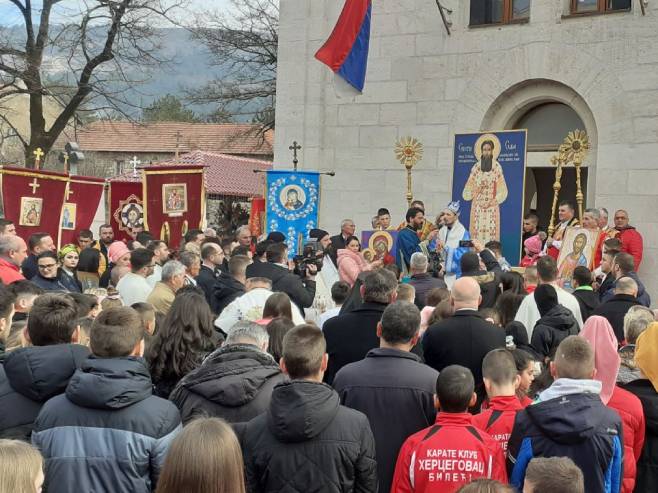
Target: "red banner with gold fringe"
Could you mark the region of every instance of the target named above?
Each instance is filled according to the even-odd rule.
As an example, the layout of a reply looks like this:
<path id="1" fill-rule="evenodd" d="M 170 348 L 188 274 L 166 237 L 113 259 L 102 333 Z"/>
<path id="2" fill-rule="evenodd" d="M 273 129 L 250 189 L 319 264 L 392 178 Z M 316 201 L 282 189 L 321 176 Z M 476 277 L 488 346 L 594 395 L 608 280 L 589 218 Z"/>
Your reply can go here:
<path id="1" fill-rule="evenodd" d="M 67 183 L 69 179 L 68 175 L 54 172 L 21 168 L 7 167 L 3 166 L 0 170 L 2 182 L 2 196 L 3 216 L 13 221 L 16 227 L 17 234 L 26 239 L 34 233 L 43 232 L 50 234 L 56 242 L 60 229 L 60 222 Z"/>
<path id="2" fill-rule="evenodd" d="M 115 239 L 119 241 L 126 241 L 131 239 L 130 232 L 133 228 L 144 228 L 144 220 L 142 196 L 142 184 L 140 179 L 133 180 L 129 180 L 124 177 L 119 177 L 109 181 L 108 198 L 110 223 L 113 229 Z"/>
<path id="3" fill-rule="evenodd" d="M 202 228 L 205 223 L 205 198 L 204 167 L 199 165 L 159 165 L 143 169 L 143 187 L 145 227 L 155 236 L 167 242 L 170 248 L 174 249 L 178 248 L 185 233 L 191 229 Z"/>
<path id="4" fill-rule="evenodd" d="M 265 213 L 265 199 L 261 197 L 258 197 L 251 199 L 251 208 L 250 212 L 249 225 L 250 231 L 252 236 L 257 238 L 264 233 L 264 226 L 263 222 Z"/>
<path id="5" fill-rule="evenodd" d="M 102 178 L 79 176 L 71 176 L 65 195 L 65 199 L 62 208 L 62 215 L 60 223 L 61 227 L 58 244 L 61 246 L 71 243 L 75 244 L 77 241 L 77 234 L 82 229 L 89 229 L 92 224 L 103 196 L 105 180 Z"/>

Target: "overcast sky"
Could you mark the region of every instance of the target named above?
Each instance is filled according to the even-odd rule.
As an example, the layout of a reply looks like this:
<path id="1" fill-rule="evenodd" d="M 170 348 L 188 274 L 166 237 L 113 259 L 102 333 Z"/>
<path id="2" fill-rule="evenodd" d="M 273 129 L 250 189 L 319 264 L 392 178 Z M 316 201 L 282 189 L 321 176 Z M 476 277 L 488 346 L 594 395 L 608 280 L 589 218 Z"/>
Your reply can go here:
<path id="1" fill-rule="evenodd" d="M 22 17 L 17 7 L 8 0 L 0 0 L 0 25 L 23 25 Z M 216 8 L 220 9 L 229 5 L 231 0 L 187 0 L 189 7 L 185 10 L 192 12 Z M 76 6 L 81 3 L 81 0 L 65 0 L 57 4 L 54 17 L 71 14 L 77 10 Z M 38 16 L 38 9 L 41 3 L 41 0 L 32 0 L 34 16 Z M 88 0 L 88 4 L 94 4 L 93 0 Z"/>

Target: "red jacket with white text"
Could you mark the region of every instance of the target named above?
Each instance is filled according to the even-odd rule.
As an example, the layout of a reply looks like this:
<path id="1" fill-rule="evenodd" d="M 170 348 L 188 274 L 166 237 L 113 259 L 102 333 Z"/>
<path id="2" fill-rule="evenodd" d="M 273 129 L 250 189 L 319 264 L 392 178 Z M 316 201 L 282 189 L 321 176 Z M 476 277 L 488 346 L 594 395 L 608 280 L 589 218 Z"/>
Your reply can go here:
<path id="1" fill-rule="evenodd" d="M 508 440 L 511 435 L 516 415 L 517 412 L 525 407 L 516 396 L 499 396 L 491 399 L 486 410 L 477 415 L 473 416 L 472 422 L 474 426 L 485 431 L 500 445 L 502 450 L 506 453 Z"/>
<path id="2" fill-rule="evenodd" d="M 472 424 L 472 415 L 465 413 L 451 413 L 439 412 L 434 425 L 410 436 L 403 445 L 399 453 L 391 489 L 391 493 L 428 493 L 432 492 L 453 493 L 462 486 L 477 478 L 488 478 L 507 483 L 507 474 L 505 468 L 505 458 L 502 449 L 494 439 L 482 430 Z"/>

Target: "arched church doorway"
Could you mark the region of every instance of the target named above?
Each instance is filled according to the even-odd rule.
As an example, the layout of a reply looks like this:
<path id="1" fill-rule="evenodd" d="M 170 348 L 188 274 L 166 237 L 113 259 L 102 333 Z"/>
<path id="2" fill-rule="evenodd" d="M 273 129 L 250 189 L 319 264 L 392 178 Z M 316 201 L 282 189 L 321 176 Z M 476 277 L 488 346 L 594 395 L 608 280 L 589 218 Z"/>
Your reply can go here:
<path id="1" fill-rule="evenodd" d="M 530 79 L 521 82 L 507 89 L 496 98 L 487 111 L 482 121 L 481 130 L 514 129 L 526 128 L 528 132 L 528 148 L 526 166 L 525 198 L 524 207 L 526 213 L 535 209 L 540 218 L 540 225 L 545 227 L 549 224 L 553 194 L 553 185 L 555 178 L 555 167 L 551 165 L 551 157 L 556 154 L 559 146 L 569 132 L 578 129 L 587 131 L 591 148 L 581 170 L 581 184 L 585 198 L 585 205 L 594 203 L 595 168 L 598 138 L 596 124 L 590 108 L 583 98 L 572 88 L 560 82 L 546 79 Z M 571 164 L 563 169 L 559 200 L 569 200 L 575 203 L 576 191 L 574 168 Z"/>
<path id="2" fill-rule="evenodd" d="M 549 165 L 547 160 L 556 153 L 565 136 L 571 131 L 585 128 L 583 121 L 573 109 L 566 104 L 558 102 L 545 102 L 533 107 L 521 116 L 511 127 L 515 129 L 527 129 L 528 166 L 526 172 L 526 176 L 524 208 L 526 212 L 533 210 L 539 215 L 540 225 L 545 227 L 549 224 L 553 194 L 553 184 L 555 180 L 555 168 Z M 575 167 L 564 167 L 561 183 L 560 200 L 571 200 L 575 205 L 576 191 Z M 584 167 L 581 173 L 583 192 L 587 197 L 588 168 Z"/>

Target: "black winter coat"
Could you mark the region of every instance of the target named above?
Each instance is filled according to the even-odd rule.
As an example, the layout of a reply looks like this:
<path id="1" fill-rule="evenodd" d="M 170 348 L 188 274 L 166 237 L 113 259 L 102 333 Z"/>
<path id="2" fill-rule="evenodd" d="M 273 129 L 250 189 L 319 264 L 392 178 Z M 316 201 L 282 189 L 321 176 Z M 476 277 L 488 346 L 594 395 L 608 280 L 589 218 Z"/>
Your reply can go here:
<path id="1" fill-rule="evenodd" d="M 286 268 L 267 261 L 260 266 L 262 273 L 261 277 L 266 277 L 272 281 L 272 291 L 278 291 L 286 293 L 290 298 L 292 302 L 296 304 L 302 313 L 304 313 L 304 308 L 310 307 L 313 303 L 315 295 L 316 283 L 312 280 L 304 279 L 292 273 Z"/>
<path id="2" fill-rule="evenodd" d="M 424 335 L 422 344 L 426 363 L 439 372 L 449 365 L 458 364 L 470 369 L 474 377 L 476 390 L 480 402 L 484 398 L 485 392 L 482 377 L 482 362 L 486 354 L 493 349 L 505 348 L 505 331 L 484 320 L 478 312 L 473 310 L 459 310 L 451 317 L 441 321 L 429 327 Z"/>
<path id="3" fill-rule="evenodd" d="M 268 411 L 247 423 L 242 440 L 248 493 L 338 493 L 351 492 L 368 493 L 377 491 L 377 469 L 374 440 L 367 417 L 359 412 L 340 405 L 338 394 L 327 385 L 308 381 L 299 380 L 276 385 Z"/>
<path id="4" fill-rule="evenodd" d="M 560 343 L 567 337 L 571 335 L 577 335 L 579 331 L 578 323 L 570 310 L 561 305 L 558 305 L 553 308 L 544 316 L 538 320 L 532 332 L 531 344 L 535 351 L 542 359 L 552 354 Z"/>
<path id="5" fill-rule="evenodd" d="M 0 438 L 8 438 L 29 441 L 35 420 L 41 408 L 47 400 L 65 391 L 71 377 L 89 355 L 88 347 L 75 344 L 61 344 L 48 346 L 39 346 L 16 349 L 7 353 L 4 365 L 0 365 Z"/>
<path id="6" fill-rule="evenodd" d="M 438 372 L 422 363 L 416 355 L 408 352 L 390 348 L 379 348 L 369 351 L 365 359 L 345 366 L 337 374 L 333 384 L 340 397 L 343 405 L 362 412 L 367 416 L 375 438 L 380 493 L 390 491 L 398 453 L 405 440 L 411 435 L 434 424 L 436 415 L 433 399 Z"/>
<path id="7" fill-rule="evenodd" d="M 143 359 L 132 357 L 105 359 L 89 357 L 72 377 L 64 395 L 55 396 L 44 405 L 35 423 L 32 441 L 41 451 L 46 463 L 46 481 L 44 491 L 51 493 L 67 493 L 73 490 L 83 492 L 120 492 L 145 493 L 154 490 L 163 463 L 172 440 L 181 429 L 180 414 L 171 402 L 152 395 L 149 372 Z"/>
<path id="8" fill-rule="evenodd" d="M 589 290 L 585 290 L 577 289 L 572 293 L 577 300 L 580 306 L 581 315 L 584 323 L 592 314 L 594 310 L 599 306 L 600 302 L 599 295 L 595 291 Z"/>
<path id="9" fill-rule="evenodd" d="M 219 313 L 213 308 L 213 295 L 215 283 L 221 274 L 220 268 L 211 269 L 205 265 L 201 265 L 199 274 L 196 278 L 197 285 L 204 291 L 204 294 L 208 303 L 215 314 Z"/>
<path id="10" fill-rule="evenodd" d="M 247 422 L 265 411 L 269 405 L 273 389 L 277 384 L 287 380 L 280 370 L 278 365 L 270 355 L 261 351 L 255 346 L 244 344 L 232 344 L 219 349 L 207 357 L 201 366 L 184 377 L 170 395 L 170 399 L 180 410 L 182 419 L 185 424 L 196 417 L 203 415 L 220 417 L 230 423 Z"/>
<path id="11" fill-rule="evenodd" d="M 480 257 L 485 265 L 487 270 L 481 270 L 466 272 L 462 272 L 462 277 L 471 277 L 478 282 L 481 291 L 482 301 L 479 307 L 481 309 L 494 307 L 497 299 L 501 292 L 501 276 L 503 272 L 493 254 L 488 250 L 484 250 L 480 253 Z"/>
<path id="12" fill-rule="evenodd" d="M 645 379 L 638 379 L 622 386 L 623 388 L 636 395 L 641 400 L 645 418 L 645 439 L 643 448 L 637 464 L 637 473 L 635 487 L 634 491 L 639 493 L 643 492 L 654 491 L 658 482 L 658 394 L 649 380 Z"/>
<path id="13" fill-rule="evenodd" d="M 343 366 L 363 359 L 370 350 L 379 347 L 379 339 L 376 333 L 377 324 L 380 320 L 387 304 L 367 302 L 361 306 L 349 312 L 330 319 L 324 323 L 323 330 L 327 346 L 326 350 L 329 356 L 328 366 L 324 376 L 324 381 L 331 385 L 336 374 Z"/>
<path id="14" fill-rule="evenodd" d="M 610 323 L 614 331 L 618 341 L 620 343 L 625 339 L 623 329 L 625 315 L 632 306 L 640 305 L 641 304 L 638 299 L 630 295 L 619 294 L 612 297 L 612 298 L 604 302 L 593 311 L 592 315 L 599 315 L 605 317 Z"/>
<path id="15" fill-rule="evenodd" d="M 425 307 L 427 303 L 427 295 L 432 289 L 439 288 L 447 288 L 445 282 L 441 279 L 434 277 L 428 273 L 424 273 L 422 274 L 416 274 L 411 277 L 409 284 L 415 288 L 415 298 L 414 302 L 419 309 L 421 309 Z"/>
<path id="16" fill-rule="evenodd" d="M 229 274 L 221 274 L 214 284 L 213 289 L 213 294 L 211 300 L 211 307 L 214 313 L 219 314 L 233 301 L 240 296 L 245 293 L 245 286 Z"/>

